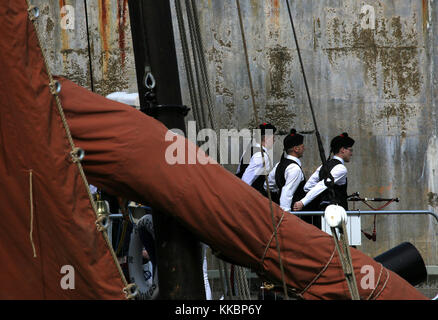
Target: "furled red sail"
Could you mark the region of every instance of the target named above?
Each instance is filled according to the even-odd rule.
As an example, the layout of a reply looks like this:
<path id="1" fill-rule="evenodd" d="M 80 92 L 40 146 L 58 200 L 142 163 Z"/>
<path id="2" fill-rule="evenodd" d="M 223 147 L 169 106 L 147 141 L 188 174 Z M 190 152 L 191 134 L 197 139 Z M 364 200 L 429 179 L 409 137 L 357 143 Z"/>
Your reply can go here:
<path id="1" fill-rule="evenodd" d="M 273 230 L 268 200 L 218 164 L 168 164 L 165 158 L 166 150 L 173 142 L 165 139 L 168 129 L 161 123 L 126 105 L 108 100 L 61 78 L 62 88 L 61 98 L 76 144 L 86 150 L 86 156 L 83 163 L 89 179 L 92 183 L 111 192 L 152 206 L 174 216 L 203 241 L 234 263 L 251 268 L 276 283 L 281 283 L 281 275 L 275 240 L 271 241 Z M 286 213 L 278 229 L 278 234 L 287 285 L 300 293 L 310 284 L 310 287 L 301 295 L 307 299 L 349 299 L 350 295 L 340 261 L 331 236 L 291 214 Z M 361 298 L 394 299 L 427 299 L 422 294 L 395 273 L 382 267 L 379 263 L 357 250 L 352 249 L 352 258 Z M 375 269 L 375 288 L 364 279 L 366 289 L 361 287 L 360 282 L 366 274 L 361 274 L 362 266 Z M 185 139 L 186 153 L 199 151 L 194 144 Z M 284 212 L 274 203 L 277 224 Z"/>
<path id="2" fill-rule="evenodd" d="M 99 235 L 94 228 L 94 219 L 76 170 L 68 158 L 69 152 L 63 131 L 49 91 L 39 52 L 36 47 L 33 31 L 27 20 L 24 1 L 12 1 L 0 9 L 1 45 L 0 56 L 2 72 L 0 139 L 0 173 L 5 191 L 0 196 L 1 215 L 0 254 L 8 259 L 0 268 L 0 281 L 7 284 L 0 291 L 1 297 L 18 297 L 24 283 L 28 297 L 68 297 L 65 293 L 56 288 L 53 277 L 59 277 L 59 263 L 68 263 L 81 268 L 79 274 L 89 281 L 95 295 L 101 298 L 116 297 L 122 286 Z M 174 142 L 164 139 L 168 130 L 159 122 L 126 105 L 108 100 L 61 78 L 62 88 L 60 96 L 75 143 L 87 152 L 83 164 L 89 181 L 113 194 L 150 205 L 175 217 L 204 242 L 232 262 L 251 268 L 275 283 L 281 283 L 281 275 L 268 200 L 218 164 L 168 164 L 165 159 L 166 149 Z M 308 299 L 350 299 L 350 294 L 332 238 L 320 230 L 273 205 L 287 286 Z M 422 294 L 400 277 L 361 252 L 353 249 L 352 258 L 361 299 L 427 299 Z M 28 173 L 31 168 L 38 177 L 34 192 L 38 235 L 34 235 L 38 257 L 33 259 L 29 235 Z M 375 285 L 361 286 L 363 265 L 375 269 Z M 184 139 L 186 151 L 197 152 L 197 146 Z M 76 297 L 87 296 L 88 291 L 81 291 Z M 27 270 L 24 278 L 20 270 Z"/>
<path id="3" fill-rule="evenodd" d="M 68 143 L 53 96 L 48 89 L 49 81 L 41 52 L 38 47 L 34 28 L 28 17 L 26 0 L 1 2 L 0 8 L 0 199 L 0 299 L 125 299 L 122 290 L 124 286 L 113 259 L 101 233 L 96 230 L 94 213 L 84 184 L 80 178 L 77 166 L 70 160 Z"/>

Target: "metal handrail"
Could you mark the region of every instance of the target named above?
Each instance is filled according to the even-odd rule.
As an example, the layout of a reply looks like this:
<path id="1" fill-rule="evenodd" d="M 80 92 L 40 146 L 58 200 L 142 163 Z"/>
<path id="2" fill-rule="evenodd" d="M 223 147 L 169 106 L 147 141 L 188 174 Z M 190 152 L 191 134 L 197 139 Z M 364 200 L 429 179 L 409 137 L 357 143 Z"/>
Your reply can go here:
<path id="1" fill-rule="evenodd" d="M 389 211 L 381 210 L 374 210 L 370 211 L 358 210 L 349 210 L 351 211 L 346 211 L 347 215 L 377 215 L 406 215 L 421 214 L 432 215 L 438 223 L 438 214 L 432 211 L 426 210 L 387 210 Z M 290 214 L 301 215 L 318 215 L 323 216 L 325 211 L 291 211 Z"/>
<path id="2" fill-rule="evenodd" d="M 432 215 L 438 223 L 438 214 L 432 211 L 424 210 L 378 210 L 373 211 L 357 210 L 346 211 L 348 215 L 374 215 L 376 214 L 381 215 L 385 214 L 386 215 L 398 215 L 396 214 L 402 215 L 421 214 Z M 294 211 L 290 214 L 301 215 L 317 215 L 322 216 L 324 215 L 324 211 Z M 110 214 L 109 217 L 113 219 L 123 218 L 123 214 Z"/>

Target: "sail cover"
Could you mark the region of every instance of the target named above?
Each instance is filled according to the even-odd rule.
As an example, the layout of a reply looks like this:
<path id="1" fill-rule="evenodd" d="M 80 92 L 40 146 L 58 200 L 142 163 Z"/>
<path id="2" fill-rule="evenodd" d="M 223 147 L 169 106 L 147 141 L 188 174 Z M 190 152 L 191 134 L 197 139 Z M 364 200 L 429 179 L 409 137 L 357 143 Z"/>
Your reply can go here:
<path id="1" fill-rule="evenodd" d="M 34 27 L 28 17 L 26 0 L 2 2 L 0 6 L 0 175 L 0 299 L 124 299 L 122 280 L 101 233 L 96 230 L 95 217 L 85 186 L 79 175 L 77 167 L 71 160 L 69 146 L 53 96 L 48 89 L 48 77 L 41 52 L 38 46 Z"/>
<path id="2" fill-rule="evenodd" d="M 3 191 L 0 195 L 0 213 L 1 217 L 0 252 L 4 262 L 0 265 L 1 297 L 21 297 L 23 290 L 28 298 L 58 298 L 91 296 L 89 291 L 66 292 L 58 289 L 60 264 L 70 264 L 77 268 L 76 276 L 88 281 L 88 289 L 99 298 L 117 297 L 122 285 L 110 260 L 101 238 L 94 228 L 94 219 L 76 170 L 67 157 L 69 151 L 59 118 L 49 91 L 39 49 L 36 45 L 34 31 L 27 19 L 24 1 L 10 1 L 0 9 L 1 76 L 0 169 Z M 60 78 L 62 86 L 60 96 L 75 144 L 85 150 L 84 166 L 89 182 L 113 194 L 144 203 L 173 216 L 214 250 L 231 262 L 250 268 L 277 285 L 283 283 L 268 200 L 217 163 L 173 164 L 166 160 L 166 155 L 175 145 L 176 139 L 167 139 L 169 130 L 161 123 L 129 106 L 106 99 L 74 84 L 68 80 Z M 329 235 L 289 213 L 284 212 L 274 203 L 275 223 L 278 227 L 278 237 L 286 285 L 306 299 L 351 299 L 341 264 L 332 239 Z M 352 259 L 361 299 L 428 299 L 400 277 L 358 250 L 352 249 Z M 38 257 L 33 258 L 29 234 L 29 169 L 35 173 L 34 190 L 35 221 L 34 240 Z M 182 138 L 186 160 L 190 152 L 204 154 L 193 143 Z"/>

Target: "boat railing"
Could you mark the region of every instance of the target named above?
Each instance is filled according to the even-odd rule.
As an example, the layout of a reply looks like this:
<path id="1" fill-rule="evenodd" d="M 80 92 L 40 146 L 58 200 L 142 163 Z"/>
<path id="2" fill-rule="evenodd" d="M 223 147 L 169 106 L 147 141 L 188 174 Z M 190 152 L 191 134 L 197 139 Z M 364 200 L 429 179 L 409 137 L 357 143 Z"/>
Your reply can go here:
<path id="1" fill-rule="evenodd" d="M 364 210 L 350 210 L 346 211 L 347 215 L 361 216 L 362 215 L 429 215 L 433 216 L 438 224 L 438 214 L 432 211 L 428 210 L 368 210 L 370 211 Z M 294 211 L 290 214 L 301 215 L 318 215 L 323 216 L 325 211 Z"/>
<path id="2" fill-rule="evenodd" d="M 377 211 L 369 210 L 371 211 L 361 210 L 350 210 L 345 212 L 349 215 L 376 215 L 374 214 L 381 215 L 417 215 L 415 214 L 422 215 L 430 215 L 435 218 L 438 224 L 438 214 L 432 211 L 426 210 L 381 210 Z M 295 212 L 290 212 L 291 214 L 300 215 L 318 215 L 323 216 L 325 211 L 293 211 Z M 121 214 L 110 214 L 109 217 L 113 219 L 120 219 L 124 216 Z"/>

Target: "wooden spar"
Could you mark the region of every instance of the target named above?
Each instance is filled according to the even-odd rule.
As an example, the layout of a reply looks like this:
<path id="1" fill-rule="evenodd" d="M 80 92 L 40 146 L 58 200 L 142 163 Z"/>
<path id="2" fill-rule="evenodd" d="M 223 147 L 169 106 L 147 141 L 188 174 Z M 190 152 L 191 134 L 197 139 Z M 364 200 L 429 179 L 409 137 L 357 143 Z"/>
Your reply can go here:
<path id="1" fill-rule="evenodd" d="M 137 78 L 141 110 L 153 116 L 160 121 L 170 129 L 174 128 L 182 130 L 186 133 L 184 117 L 187 113 L 188 109 L 182 106 L 182 101 L 172 23 L 171 18 L 171 10 L 169 1 L 141 0 L 128 0 Z M 158 267 L 159 289 L 159 299 L 205 299 L 205 292 L 202 274 L 201 246 L 198 239 L 183 227 L 172 217 L 163 213 L 153 210 L 153 217 Z M 146 88 L 144 84 L 145 75 L 149 72 L 152 74 L 156 84 L 153 88 Z M 151 78 L 149 83 L 150 87 L 152 83 Z"/>

